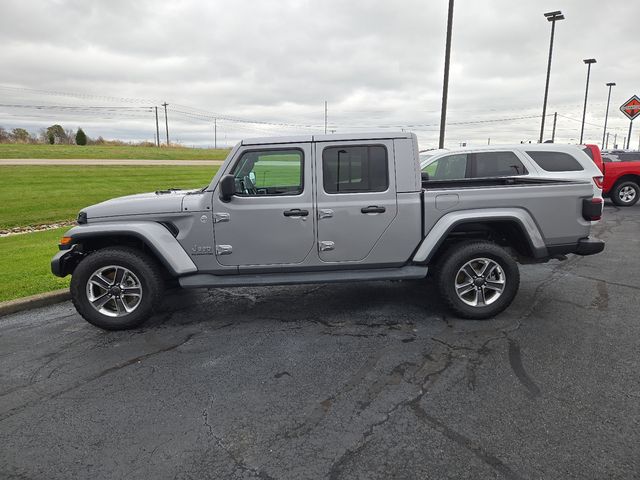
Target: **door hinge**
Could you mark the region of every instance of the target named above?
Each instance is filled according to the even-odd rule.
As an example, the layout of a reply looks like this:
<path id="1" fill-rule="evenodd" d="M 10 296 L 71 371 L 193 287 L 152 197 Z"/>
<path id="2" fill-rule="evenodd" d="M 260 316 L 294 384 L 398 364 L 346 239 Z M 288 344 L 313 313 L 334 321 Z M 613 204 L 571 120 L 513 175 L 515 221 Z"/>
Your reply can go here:
<path id="1" fill-rule="evenodd" d="M 320 251 L 327 251 L 334 250 L 336 244 L 332 241 L 320 241 L 319 243 L 319 247 Z"/>
<path id="2" fill-rule="evenodd" d="M 331 209 L 320 209 L 319 211 L 318 218 L 320 219 L 329 218 L 333 217 L 334 211 Z"/>
<path id="3" fill-rule="evenodd" d="M 228 213 L 213 213 L 213 217 L 214 223 L 229 222 L 230 220 L 230 214 Z"/>
<path id="4" fill-rule="evenodd" d="M 216 255 L 228 255 L 232 253 L 232 246 L 230 245 L 217 245 L 216 248 Z"/>

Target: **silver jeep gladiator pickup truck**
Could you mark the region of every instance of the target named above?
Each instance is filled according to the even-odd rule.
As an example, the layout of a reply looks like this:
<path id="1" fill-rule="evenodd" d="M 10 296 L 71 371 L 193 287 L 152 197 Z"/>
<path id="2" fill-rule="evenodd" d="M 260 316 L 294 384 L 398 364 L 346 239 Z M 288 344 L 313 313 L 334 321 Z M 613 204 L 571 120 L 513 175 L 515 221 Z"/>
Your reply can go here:
<path id="1" fill-rule="evenodd" d="M 78 214 L 78 225 L 69 230 L 61 240 L 59 253 L 52 259 L 52 272 L 60 277 L 71 274 L 71 295 L 78 312 L 89 322 L 104 329 L 116 330 L 140 326 L 162 302 L 164 286 L 171 284 L 186 288 L 203 288 L 381 280 L 420 279 L 433 275 L 438 291 L 450 309 L 463 318 L 480 319 L 494 316 L 510 305 L 520 285 L 517 263 L 541 262 L 567 254 L 590 255 L 602 251 L 605 243 L 589 238 L 591 223 L 601 217 L 603 205 L 588 182 L 509 177 L 430 181 L 421 173 L 417 137 L 412 133 L 382 134 L 323 135 L 245 140 L 235 146 L 209 185 L 197 190 L 167 190 L 118 198 L 85 208 Z"/>

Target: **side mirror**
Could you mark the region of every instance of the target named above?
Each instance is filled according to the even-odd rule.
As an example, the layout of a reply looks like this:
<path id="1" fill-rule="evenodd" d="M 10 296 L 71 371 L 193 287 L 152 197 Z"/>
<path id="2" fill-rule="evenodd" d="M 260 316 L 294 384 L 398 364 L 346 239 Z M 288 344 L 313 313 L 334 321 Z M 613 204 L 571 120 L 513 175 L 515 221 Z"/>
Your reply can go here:
<path id="1" fill-rule="evenodd" d="M 229 202 L 236 191 L 235 177 L 229 174 L 222 177 L 220 184 L 220 197 L 223 202 Z"/>
<path id="2" fill-rule="evenodd" d="M 423 172 L 425 171 L 421 172 L 421 180 L 422 182 L 426 182 L 429 181 L 429 176 L 428 172 Z"/>

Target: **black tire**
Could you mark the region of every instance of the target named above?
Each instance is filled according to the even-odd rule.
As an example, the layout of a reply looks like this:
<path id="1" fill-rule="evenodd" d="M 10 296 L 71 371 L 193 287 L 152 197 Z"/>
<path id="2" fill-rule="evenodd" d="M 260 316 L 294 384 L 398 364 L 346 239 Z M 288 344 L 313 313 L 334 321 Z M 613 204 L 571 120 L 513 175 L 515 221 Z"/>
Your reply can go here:
<path id="1" fill-rule="evenodd" d="M 613 203 L 618 206 L 631 206 L 638 202 L 640 195 L 640 188 L 637 183 L 630 181 L 622 181 L 614 186 L 614 187 L 610 193 L 610 197 Z"/>
<path id="2" fill-rule="evenodd" d="M 456 244 L 451 247 L 445 252 L 435 268 L 435 279 L 437 288 L 444 301 L 450 309 L 462 318 L 478 320 L 492 318 L 504 310 L 510 305 L 518 291 L 520 279 L 517 263 L 506 250 L 494 243 L 483 241 L 470 241 Z M 487 270 L 491 270 L 484 281 L 471 278 L 470 274 L 461 272 L 462 267 L 475 260 L 471 265 L 473 270 L 477 273 L 473 265 L 479 265 L 481 270 L 482 265 L 487 265 Z M 471 305 L 463 300 L 456 291 L 456 282 L 463 285 L 467 281 L 471 282 L 459 291 L 464 292 L 470 286 L 474 287 L 467 294 L 461 295 L 467 300 L 473 302 L 475 297 L 476 305 Z M 503 291 L 494 298 L 497 293 L 495 285 L 503 285 Z M 480 298 L 486 298 L 487 303 L 483 304 Z M 491 266 L 497 263 L 499 270 Z"/>
<path id="3" fill-rule="evenodd" d="M 164 289 L 164 284 L 162 271 L 156 261 L 140 250 L 126 247 L 115 247 L 101 249 L 90 254 L 80 262 L 73 272 L 70 289 L 73 303 L 77 310 L 83 318 L 93 325 L 106 330 L 123 330 L 138 327 L 150 317 L 161 302 Z M 101 269 L 110 266 L 126 269 L 134 275 L 127 278 L 139 282 L 141 295 L 133 311 L 124 314 L 116 317 L 101 313 L 90 301 L 87 284 L 94 274 Z M 113 299 L 105 304 L 105 309 L 111 306 L 113 310 L 122 311 Z M 129 297 L 128 302 L 136 303 L 135 297 Z"/>

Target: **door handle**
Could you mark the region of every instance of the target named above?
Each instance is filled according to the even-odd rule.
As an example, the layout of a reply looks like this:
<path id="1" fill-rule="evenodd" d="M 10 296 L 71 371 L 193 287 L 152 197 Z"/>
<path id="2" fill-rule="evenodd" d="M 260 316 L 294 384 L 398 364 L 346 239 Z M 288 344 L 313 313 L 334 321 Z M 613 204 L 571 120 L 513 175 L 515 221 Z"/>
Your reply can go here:
<path id="1" fill-rule="evenodd" d="M 309 211 L 304 209 L 299 209 L 295 208 L 297 209 L 293 209 L 285 211 L 283 213 L 285 217 L 296 217 L 300 216 L 301 217 L 305 217 L 309 215 Z"/>
<path id="2" fill-rule="evenodd" d="M 386 209 L 385 207 L 375 206 L 367 206 L 369 207 L 364 207 L 361 209 L 361 213 L 365 214 L 374 213 L 383 213 L 387 210 Z"/>

